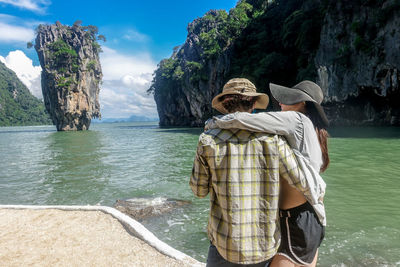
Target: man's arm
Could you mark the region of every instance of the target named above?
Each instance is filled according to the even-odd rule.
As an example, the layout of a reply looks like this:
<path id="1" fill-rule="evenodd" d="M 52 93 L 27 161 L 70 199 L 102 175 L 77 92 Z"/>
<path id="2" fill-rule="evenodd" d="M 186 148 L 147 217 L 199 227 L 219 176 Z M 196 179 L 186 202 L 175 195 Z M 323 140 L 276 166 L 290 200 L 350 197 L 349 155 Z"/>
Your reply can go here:
<path id="1" fill-rule="evenodd" d="M 206 196 L 209 192 L 209 186 L 210 174 L 209 167 L 205 159 L 202 154 L 203 154 L 203 148 L 201 143 L 199 142 L 197 149 L 196 155 L 194 160 L 190 182 L 189 184 L 194 194 L 198 197 L 202 198 Z"/>

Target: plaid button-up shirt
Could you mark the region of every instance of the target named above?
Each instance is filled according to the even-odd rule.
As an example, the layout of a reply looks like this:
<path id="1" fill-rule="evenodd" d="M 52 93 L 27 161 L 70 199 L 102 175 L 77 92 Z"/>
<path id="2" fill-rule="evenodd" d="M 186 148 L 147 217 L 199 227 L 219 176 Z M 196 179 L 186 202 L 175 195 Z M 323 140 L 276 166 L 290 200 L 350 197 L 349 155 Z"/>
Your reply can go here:
<path id="1" fill-rule="evenodd" d="M 279 220 L 278 215 L 279 181 L 280 177 L 286 180 L 301 191 L 305 190 L 307 187 L 303 173 L 297 164 L 296 158 L 284 139 L 278 136 L 235 129 L 231 130 L 211 129 L 200 136 L 190 181 L 191 189 L 196 196 L 204 197 L 210 192 L 210 212 L 207 230 L 209 239 L 216 247 L 219 253 L 228 261 L 240 264 L 254 264 L 270 259 L 277 251 L 280 241 Z"/>

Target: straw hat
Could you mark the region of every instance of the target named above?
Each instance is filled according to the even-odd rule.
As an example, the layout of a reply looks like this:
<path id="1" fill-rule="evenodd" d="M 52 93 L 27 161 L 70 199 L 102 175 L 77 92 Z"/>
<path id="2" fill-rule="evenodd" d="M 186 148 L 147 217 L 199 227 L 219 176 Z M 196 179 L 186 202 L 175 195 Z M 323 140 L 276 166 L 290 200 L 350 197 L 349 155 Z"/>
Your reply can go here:
<path id="1" fill-rule="evenodd" d="M 261 93 L 257 93 L 255 85 L 247 79 L 243 78 L 233 78 L 226 83 L 223 88 L 222 92 L 213 98 L 212 103 L 212 107 L 220 112 L 225 114 L 229 112 L 224 108 L 220 99 L 221 96 L 236 94 L 246 96 L 259 96 L 255 104 L 255 109 L 264 109 L 268 106 L 269 100 L 268 94 Z"/>

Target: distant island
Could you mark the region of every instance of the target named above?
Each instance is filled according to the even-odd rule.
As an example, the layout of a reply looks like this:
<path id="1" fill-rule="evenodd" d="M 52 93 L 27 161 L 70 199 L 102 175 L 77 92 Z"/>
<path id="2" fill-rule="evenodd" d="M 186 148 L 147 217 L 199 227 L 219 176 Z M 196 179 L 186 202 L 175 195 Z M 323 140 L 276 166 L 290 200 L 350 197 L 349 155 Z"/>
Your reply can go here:
<path id="1" fill-rule="evenodd" d="M 155 117 L 150 117 L 133 115 L 128 118 L 108 118 L 96 119 L 92 120 L 92 123 L 109 123 L 128 122 L 155 122 L 159 121 L 159 119 Z"/>

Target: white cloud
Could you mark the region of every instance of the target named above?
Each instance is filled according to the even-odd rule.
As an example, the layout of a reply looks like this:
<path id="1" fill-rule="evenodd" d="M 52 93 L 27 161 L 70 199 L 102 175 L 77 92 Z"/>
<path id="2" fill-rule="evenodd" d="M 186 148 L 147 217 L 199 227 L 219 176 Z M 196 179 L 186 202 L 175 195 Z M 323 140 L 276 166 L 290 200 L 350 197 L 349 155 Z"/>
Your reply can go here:
<path id="1" fill-rule="evenodd" d="M 40 13 L 44 13 L 47 7 L 47 6 L 51 4 L 51 2 L 47 0 L 0 0 L 0 3 L 9 4 L 20 8 L 29 10 L 35 12 Z"/>
<path id="2" fill-rule="evenodd" d="M 16 43 L 25 47 L 27 42 L 32 41 L 35 36 L 34 29 L 40 24 L 46 24 L 46 22 L 29 19 L 24 19 L 14 16 L 0 13 L 0 43 Z"/>
<path id="3" fill-rule="evenodd" d="M 34 66 L 31 59 L 26 56 L 23 51 L 18 50 L 12 51 L 5 57 L 0 56 L 0 61 L 4 63 L 7 67 L 15 72 L 17 76 L 27 87 L 33 95 L 39 98 L 43 98 L 42 94 L 41 85 L 41 70 L 42 70 L 40 66 Z"/>
<path id="4" fill-rule="evenodd" d="M 100 101 L 102 118 L 126 118 L 132 115 L 137 115 L 151 117 L 157 117 L 156 105 L 152 95 L 147 95 L 146 91 L 150 86 L 152 78 L 152 74 L 156 68 L 156 64 L 148 53 L 144 53 L 133 55 L 128 55 L 120 53 L 108 47 L 102 46 L 104 52 L 100 54 L 100 58 L 104 76 L 103 80 L 103 84 L 100 91 Z"/>
<path id="5" fill-rule="evenodd" d="M 132 75 L 137 76 L 146 73 L 152 73 L 155 69 L 157 64 L 152 60 L 151 55 L 147 53 L 143 53 L 136 55 L 130 55 L 118 53 L 117 51 L 102 45 L 103 52 L 100 56 L 101 63 L 104 76 L 104 80 L 116 80 L 121 78 L 126 75 Z"/>
<path id="6" fill-rule="evenodd" d="M 108 81 L 104 81 L 100 93 L 100 101 L 102 117 L 105 118 L 126 118 L 132 115 L 137 115 L 151 117 L 157 117 L 156 105 L 152 95 L 148 95 L 141 92 L 145 91 L 150 83 L 141 87 L 140 86 L 130 87 L 126 87 L 121 80 L 112 80 Z"/>
<path id="7" fill-rule="evenodd" d="M 136 77 L 129 75 L 124 75 L 126 76 L 122 77 L 122 81 L 126 86 L 139 85 L 145 85 L 149 82 L 148 81 L 145 77 Z"/>
<path id="8" fill-rule="evenodd" d="M 11 21 L 16 19 L 16 17 L 8 14 L 0 13 L 0 20 L 5 21 Z"/>
<path id="9" fill-rule="evenodd" d="M 145 42 L 149 41 L 150 38 L 146 35 L 139 32 L 133 29 L 128 29 L 124 35 L 123 34 L 123 39 L 130 40 L 128 41 L 141 42 Z"/>
<path id="10" fill-rule="evenodd" d="M 30 28 L 21 26 L 10 25 L 5 23 L 0 22 L 0 42 L 27 42 L 31 41 L 34 37 L 34 30 Z"/>

